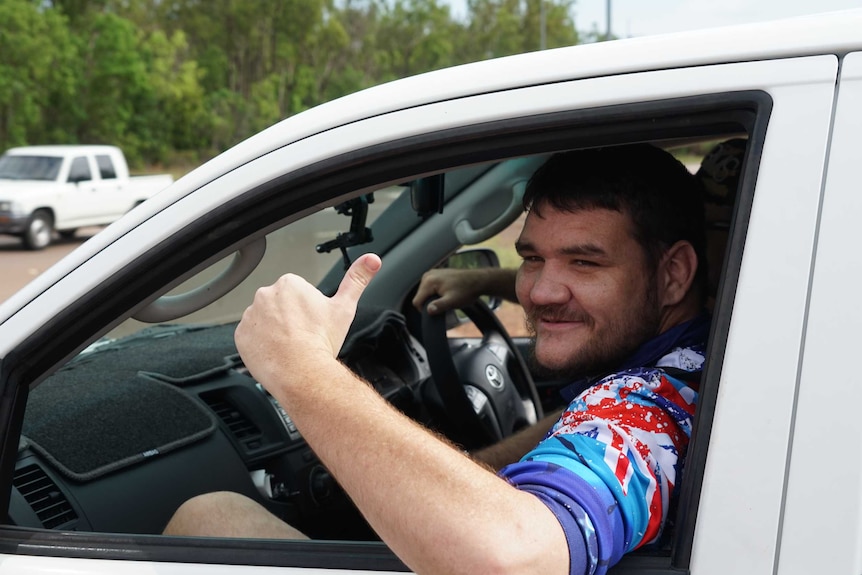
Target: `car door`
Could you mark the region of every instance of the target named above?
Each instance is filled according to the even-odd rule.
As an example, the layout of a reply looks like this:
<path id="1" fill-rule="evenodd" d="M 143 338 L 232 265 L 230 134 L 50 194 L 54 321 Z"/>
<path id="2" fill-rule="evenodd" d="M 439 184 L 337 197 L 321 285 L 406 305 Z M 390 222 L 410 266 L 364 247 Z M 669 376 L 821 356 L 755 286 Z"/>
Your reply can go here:
<path id="1" fill-rule="evenodd" d="M 154 299 L 186 277 L 282 225 L 355 194 L 456 167 L 564 149 L 644 140 L 659 141 L 745 132 L 751 144 L 718 298 L 707 369 L 672 550 L 625 557 L 617 572 L 773 572 L 782 506 L 793 402 L 819 199 L 816 192 L 824 164 L 838 59 L 829 55 L 654 70 L 535 84 L 514 89 L 493 90 L 495 69 L 483 68 L 489 88 L 475 95 L 405 107 L 314 132 L 288 145 L 272 147 L 194 189 L 161 196 L 124 229 L 100 239 L 77 265 L 11 313 L 0 328 L 4 413 L 3 488 L 9 493 L 26 390 L 120 321 L 147 308 Z M 380 543 L 189 540 L 148 535 L 63 534 L 8 525 L 0 530 L 1 568 L 26 568 L 37 574 L 61 566 L 90 574 L 109 569 L 161 569 L 184 573 L 229 563 L 233 572 L 267 572 L 269 567 L 290 568 L 279 572 L 387 572 L 407 569 Z M 462 243 L 446 218 L 432 220 L 386 250 L 384 270 L 365 295 L 366 302 L 392 308 L 393 301 L 406 301 L 419 276 Z M 532 66 L 554 66 L 567 57 L 557 52 L 523 61 Z M 776 405 L 771 418 L 761 418 L 759 407 L 769 400 Z M 762 448 L 748 451 L 740 449 L 754 432 Z M 481 209 L 469 215 L 480 227 Z M 764 321 L 770 326 L 769 337 L 763 338 Z M 256 140 L 261 147 L 274 132 Z M 289 122 L 274 131 L 293 128 Z"/>
<path id="2" fill-rule="evenodd" d="M 69 167 L 65 182 L 60 184 L 63 188 L 63 192 L 56 195 L 59 204 L 55 207 L 55 225 L 62 229 L 90 224 L 95 216 L 98 220 L 99 211 L 103 209 L 99 204 L 96 192 L 98 184 L 89 156 L 83 153 L 74 155 L 68 159 Z"/>
<path id="3" fill-rule="evenodd" d="M 105 225 L 119 218 L 132 207 L 131 200 L 122 193 L 122 180 L 118 179 L 112 156 L 108 153 L 88 153 L 76 156 L 71 161 L 67 186 L 70 190 L 58 212 L 57 224 L 60 229 L 73 229 L 79 227 L 94 225 Z"/>
<path id="4" fill-rule="evenodd" d="M 858 168 L 862 139 L 862 52 L 847 54 L 842 60 L 835 119 L 823 186 L 818 190 L 823 196 L 816 253 L 810 264 L 813 273 L 800 375 L 795 384 L 798 390 L 794 404 L 795 418 L 788 464 L 786 509 L 780 541 L 779 573 L 808 573 L 813 569 L 833 573 L 859 572 L 862 567 L 859 539 L 862 526 L 862 461 L 858 450 L 859 434 L 855 379 L 848 362 L 858 351 L 858 334 L 862 323 L 856 286 L 862 267 L 857 251 L 860 242 L 858 221 L 862 214 L 859 191 Z M 813 550 L 829 548 L 835 552 L 815 554 Z"/>
<path id="5" fill-rule="evenodd" d="M 127 180 L 119 178 L 115 167 L 113 154 L 105 152 L 92 154 L 99 177 L 93 183 L 93 190 L 92 194 L 94 201 L 98 206 L 98 214 L 94 212 L 94 217 L 98 217 L 102 223 L 111 222 L 119 218 L 132 207 L 130 197 L 123 192 L 123 187 L 129 185 Z"/>

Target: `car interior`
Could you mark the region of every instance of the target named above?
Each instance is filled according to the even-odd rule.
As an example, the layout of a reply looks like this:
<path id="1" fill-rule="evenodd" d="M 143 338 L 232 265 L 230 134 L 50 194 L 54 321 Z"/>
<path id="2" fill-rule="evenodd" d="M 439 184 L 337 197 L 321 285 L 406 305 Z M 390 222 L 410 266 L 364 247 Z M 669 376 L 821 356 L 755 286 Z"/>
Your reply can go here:
<path id="1" fill-rule="evenodd" d="M 377 537 L 279 404 L 245 369 L 233 343 L 234 326 L 256 290 L 287 272 L 300 274 L 326 294 L 333 294 L 348 262 L 369 250 L 381 255 L 385 265 L 364 296 L 339 358 L 401 411 L 468 450 L 482 447 L 509 435 L 562 405 L 557 391 L 565 382 L 534 379 L 525 360 L 529 343 L 522 314 L 516 305 L 489 300 L 436 319 L 413 308 L 410 302 L 423 272 L 435 267 L 518 266 L 513 246 L 524 215 L 521 197 L 532 172 L 555 150 L 647 140 L 671 151 L 704 182 L 707 204 L 711 305 L 715 314 L 729 314 L 734 280 L 731 261 L 740 261 L 730 237 L 744 232 L 745 217 L 737 197 L 748 142 L 756 131 L 751 120 L 725 116 L 675 123 L 663 129 L 620 126 L 615 134 L 519 146 L 499 146 L 489 153 L 427 162 L 422 170 L 411 165 L 380 175 L 357 174 L 353 187 L 339 186 L 302 218 L 273 201 L 262 201 L 254 215 L 242 216 L 235 235 L 215 248 L 188 248 L 201 265 L 183 262 L 159 271 L 125 295 L 127 313 L 101 318 L 102 331 L 69 360 L 44 374 L 29 391 L 8 509 L 7 526 L 28 533 L 62 532 L 159 535 L 178 506 L 193 495 L 222 490 L 245 493 L 315 540 L 376 542 Z M 516 383 L 500 400 L 483 371 L 491 363 Z M 671 535 L 659 547 L 643 553 L 668 556 L 676 543 Z M 265 192 L 264 199 L 292 193 L 289 181 Z M 688 506 L 680 504 L 668 526 L 688 521 Z M 209 265 L 226 244 L 243 250 Z M 696 501 L 697 482 L 681 491 L 689 506 Z M 710 346 L 719 348 L 723 321 L 713 329 Z M 708 420 L 695 431 L 708 439 Z M 721 358 L 719 350 L 709 355 L 708 364 Z"/>

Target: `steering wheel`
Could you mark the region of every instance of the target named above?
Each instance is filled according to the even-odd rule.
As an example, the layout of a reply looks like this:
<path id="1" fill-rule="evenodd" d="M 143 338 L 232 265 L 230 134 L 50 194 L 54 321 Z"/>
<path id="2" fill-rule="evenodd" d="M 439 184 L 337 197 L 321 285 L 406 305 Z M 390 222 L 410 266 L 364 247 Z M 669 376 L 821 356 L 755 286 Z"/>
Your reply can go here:
<path id="1" fill-rule="evenodd" d="M 422 335 L 433 382 L 448 415 L 449 425 L 446 431 L 450 438 L 468 449 L 482 447 L 496 442 L 535 422 L 542 417 L 542 408 L 536 386 L 525 361 L 499 320 L 484 302 L 478 301 L 462 310 L 481 332 L 481 340 L 478 344 L 466 343 L 452 351 L 446 333 L 445 314 L 431 316 L 427 311 L 428 300 L 423 308 L 421 318 Z"/>

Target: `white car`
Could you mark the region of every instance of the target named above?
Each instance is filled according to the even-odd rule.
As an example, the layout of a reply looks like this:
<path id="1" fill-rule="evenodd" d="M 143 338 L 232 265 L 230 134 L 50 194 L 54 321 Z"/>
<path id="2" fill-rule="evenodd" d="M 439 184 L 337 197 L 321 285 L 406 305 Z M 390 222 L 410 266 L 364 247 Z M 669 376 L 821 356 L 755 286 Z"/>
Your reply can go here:
<path id="1" fill-rule="evenodd" d="M 73 237 L 78 228 L 89 226 L 104 226 L 118 219 L 134 207 L 171 184 L 174 178 L 169 174 L 130 176 L 125 156 L 118 147 L 104 145 L 58 145 L 54 146 L 25 146 L 6 150 L 0 158 L 0 233 L 19 237 L 27 249 L 41 249 L 50 245 L 55 229 L 63 238 Z"/>
<path id="2" fill-rule="evenodd" d="M 382 85 L 291 117 L 206 163 L 90 240 L 0 306 L 0 438 L 0 573 L 383 573 L 407 569 L 372 532 L 280 407 L 245 371 L 234 347 L 231 331 L 256 290 L 286 272 L 297 272 L 332 294 L 348 261 L 369 250 L 381 254 L 385 265 L 366 291 L 342 358 L 401 410 L 471 446 L 505 435 L 557 404 L 557 382 L 529 379 L 513 361 L 527 339 L 477 315 L 484 337 L 445 332 L 413 310 L 410 300 L 421 274 L 466 247 L 495 246 L 504 265 L 519 221 L 524 183 L 548 154 L 566 149 L 649 141 L 678 153 L 694 170 L 712 145 L 733 138 L 747 143 L 738 181 L 713 198 L 709 211 L 714 273 L 713 322 L 695 425 L 675 512 L 662 545 L 628 554 L 613 573 L 859 574 L 862 570 L 862 444 L 852 364 L 862 331 L 858 286 L 862 278 L 862 193 L 858 175 L 862 145 L 862 10 L 779 22 L 580 46 L 467 65 Z M 160 532 L 176 507 L 192 495 L 215 490 L 245 492 L 316 539 L 308 542 L 164 537 Z M 471 413 L 466 433 L 451 409 L 453 394 L 490 395 L 477 356 L 490 346 L 502 350 L 499 368 L 521 383 L 508 390 L 510 400 Z M 455 359 L 462 384 L 441 381 Z"/>

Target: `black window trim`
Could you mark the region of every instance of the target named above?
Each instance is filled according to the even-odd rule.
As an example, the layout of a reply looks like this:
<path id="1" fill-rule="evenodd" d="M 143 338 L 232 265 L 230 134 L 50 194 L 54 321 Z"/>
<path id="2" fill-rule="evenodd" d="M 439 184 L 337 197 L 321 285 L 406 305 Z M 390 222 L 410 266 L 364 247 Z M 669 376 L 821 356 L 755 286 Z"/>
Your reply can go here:
<path id="1" fill-rule="evenodd" d="M 137 302 L 158 291 L 169 278 L 179 277 L 196 263 L 236 245 L 245 238 L 288 217 L 354 191 L 460 165 L 580 147 L 714 134 L 748 132 L 750 144 L 717 300 L 710 347 L 686 469 L 688 480 L 682 484 L 673 551 L 670 557 L 626 556 L 613 572 L 678 572 L 688 567 L 715 401 L 753 195 L 753 187 L 772 103 L 768 94 L 758 91 L 743 91 L 538 115 L 461 127 L 373 146 L 310 165 L 269 182 L 229 202 L 147 252 L 30 336 L 0 363 L 0 465 L 0 513 L 6 513 L 27 391 L 26 382 L 36 381 L 77 352 L 100 332 Z M 153 536 L 77 533 L 70 537 L 0 525 L 0 552 L 57 556 L 302 567 L 404 570 L 403 564 L 380 544 L 329 542 L 297 543 L 250 541 L 197 540 L 190 546 L 187 540 Z"/>

